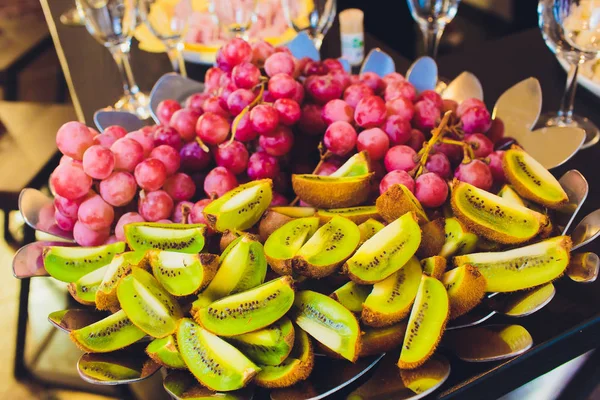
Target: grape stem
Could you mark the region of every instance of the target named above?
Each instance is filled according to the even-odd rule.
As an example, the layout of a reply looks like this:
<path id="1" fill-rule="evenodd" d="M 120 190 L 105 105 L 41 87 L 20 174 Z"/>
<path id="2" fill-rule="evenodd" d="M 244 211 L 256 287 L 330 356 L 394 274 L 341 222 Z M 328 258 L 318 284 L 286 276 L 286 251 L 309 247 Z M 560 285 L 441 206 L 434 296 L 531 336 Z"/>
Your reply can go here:
<path id="1" fill-rule="evenodd" d="M 325 161 L 333 155 L 329 150 L 325 150 L 325 147 L 322 142 L 320 142 L 318 147 L 320 154 L 320 160 L 314 169 L 312 173 L 313 174 L 317 174 L 319 170 Z M 300 199 L 297 195 L 292 202 L 291 201 L 290 206 L 295 206 L 298 202 Z"/>
<path id="2" fill-rule="evenodd" d="M 250 109 L 262 101 L 265 88 L 265 84 L 266 80 L 261 79 L 261 81 L 258 85 L 260 86 L 260 90 L 258 94 L 253 101 L 240 112 L 236 117 L 233 122 L 232 127 L 232 132 L 231 137 L 224 147 L 229 146 L 234 140 L 236 135 L 237 128 L 240 122 L 244 115 L 248 113 Z M 263 78 L 265 77 L 260 77 Z"/>
<path id="3" fill-rule="evenodd" d="M 439 125 L 432 130 L 432 137 L 419 152 L 418 155 L 420 159 L 418 167 L 414 177 L 415 179 L 424 172 L 425 166 L 428 160 L 430 154 L 436 144 L 441 141 L 446 133 L 450 131 L 447 127 L 450 118 L 452 114 L 452 111 L 447 111 L 442 118 Z"/>

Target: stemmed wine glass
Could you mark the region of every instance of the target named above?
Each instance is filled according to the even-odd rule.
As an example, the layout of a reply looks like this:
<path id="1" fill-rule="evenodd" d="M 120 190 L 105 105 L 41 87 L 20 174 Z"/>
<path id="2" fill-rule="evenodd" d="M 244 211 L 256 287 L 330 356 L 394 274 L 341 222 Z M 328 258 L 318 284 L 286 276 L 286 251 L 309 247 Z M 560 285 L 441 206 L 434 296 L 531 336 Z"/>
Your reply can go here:
<path id="1" fill-rule="evenodd" d="M 566 88 L 560 104 L 559 112 L 543 114 L 538 121 L 538 126 L 561 126 L 578 127 L 586 131 L 586 138 L 582 148 L 587 148 L 597 143 L 600 139 L 599 128 L 587 118 L 573 114 L 574 102 L 578 74 L 580 65 L 597 57 L 600 53 L 600 5 L 598 1 L 590 0 L 540 0 L 538 6 L 539 26 L 547 46 L 560 58 L 566 61 L 570 66 L 566 82 Z"/>
<path id="2" fill-rule="evenodd" d="M 209 9 L 221 29 L 230 37 L 241 37 L 248 41 L 247 33 L 255 19 L 257 10 L 258 0 L 210 0 Z"/>
<path id="3" fill-rule="evenodd" d="M 447 24 L 451 22 L 457 13 L 458 7 L 460 0 L 407 0 L 410 11 L 413 18 L 418 24 L 422 32 L 425 46 L 425 53 L 432 58 L 436 58 L 440 39 Z"/>
<path id="4" fill-rule="evenodd" d="M 84 21 L 78 9 L 74 6 L 66 11 L 60 15 L 60 21 L 63 25 L 70 26 L 84 26 Z"/>
<path id="5" fill-rule="evenodd" d="M 184 59 L 182 54 L 184 46 L 183 39 L 188 26 L 188 20 L 186 16 L 191 14 L 192 7 L 189 0 L 182 0 L 175 4 L 165 5 L 165 2 L 160 0 L 139 0 L 138 9 L 142 20 L 153 34 L 155 36 L 162 41 L 166 48 L 167 54 L 173 67 L 174 71 L 179 73 L 183 76 L 187 76 Z M 190 13 L 185 13 L 185 8 L 189 9 Z M 175 9 L 181 6 L 181 10 Z"/>
<path id="6" fill-rule="evenodd" d="M 130 50 L 131 40 L 136 26 L 137 16 L 135 0 L 77 0 L 76 4 L 79 11 L 84 18 L 86 29 L 95 39 L 110 51 L 118 67 L 122 80 L 124 95 L 114 105 L 114 109 L 132 112 L 142 119 L 146 119 L 150 116 L 148 104 L 148 97 L 140 91 L 134 79 L 130 63 Z"/>
<path id="7" fill-rule="evenodd" d="M 284 15 L 289 25 L 297 32 L 306 31 L 309 36 L 312 40 L 317 50 L 320 50 L 325 35 L 332 25 L 335 19 L 337 6 L 336 0 L 315 0 L 309 2 L 294 0 L 281 0 L 283 8 Z"/>

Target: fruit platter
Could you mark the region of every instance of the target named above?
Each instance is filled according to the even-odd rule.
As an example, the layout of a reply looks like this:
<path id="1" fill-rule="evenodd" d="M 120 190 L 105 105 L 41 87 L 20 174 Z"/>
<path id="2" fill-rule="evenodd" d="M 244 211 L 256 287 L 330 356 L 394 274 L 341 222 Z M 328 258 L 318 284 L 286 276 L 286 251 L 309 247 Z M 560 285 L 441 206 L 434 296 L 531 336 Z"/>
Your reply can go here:
<path id="1" fill-rule="evenodd" d="M 84 380 L 97 384 L 127 384 L 152 377 L 158 370 L 165 369 L 164 388 L 174 398 L 226 398 L 321 399 L 345 389 L 350 399 L 423 397 L 440 387 L 451 374 L 451 361 L 488 362 L 509 359 L 529 351 L 534 337 L 521 324 L 488 324 L 494 314 L 512 318 L 526 317 L 546 306 L 556 294 L 555 282 L 568 279 L 580 283 L 592 282 L 598 274 L 598 255 L 575 251 L 598 236 L 598 213 L 591 213 L 573 229 L 572 222 L 588 193 L 587 181 L 574 169 L 557 178 L 505 133 L 501 113 L 492 118 L 481 98 L 424 88 L 397 72 L 351 74 L 334 58 L 321 61 L 295 57 L 286 49 L 234 39 L 221 47 L 216 64 L 206 72 L 203 91 L 181 99 L 163 99 L 155 109 L 157 124 L 129 132 L 118 125 L 99 131 L 71 121 L 58 130 L 55 141 L 63 157 L 49 179 L 50 196 L 29 188 L 22 193 L 20 208 L 28 224 L 63 241 L 28 244 L 14 256 L 15 277 L 48 276 L 63 283 L 80 307 L 53 312 L 48 319 L 85 352 L 76 367 Z"/>

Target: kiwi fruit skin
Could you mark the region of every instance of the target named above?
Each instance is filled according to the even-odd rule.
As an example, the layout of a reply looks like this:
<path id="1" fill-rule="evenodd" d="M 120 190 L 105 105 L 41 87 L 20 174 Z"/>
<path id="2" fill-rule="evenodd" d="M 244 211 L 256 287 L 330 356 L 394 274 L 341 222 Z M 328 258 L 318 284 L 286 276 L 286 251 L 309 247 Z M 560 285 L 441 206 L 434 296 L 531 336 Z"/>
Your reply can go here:
<path id="1" fill-rule="evenodd" d="M 142 339 L 146 334 L 134 325 L 123 311 L 119 311 L 97 322 L 77 330 L 72 330 L 69 335 L 70 339 L 81 349 L 86 352 L 95 353 L 100 353 L 111 352 L 128 346 Z"/>
<path id="2" fill-rule="evenodd" d="M 368 327 L 364 327 L 361 339 L 362 345 L 359 357 L 364 357 L 379 354 L 390 351 L 399 347 L 403 341 L 405 336 L 407 325 L 407 321 L 380 328 Z"/>
<path id="3" fill-rule="evenodd" d="M 397 366 L 402 369 L 414 369 L 424 364 L 433 354 L 444 332 L 450 311 L 448 295 L 444 286 L 440 281 L 427 275 L 423 275 L 409 319 L 406 332 Z"/>
<path id="4" fill-rule="evenodd" d="M 498 196 L 507 200 L 511 202 L 516 205 L 522 206 L 526 206 L 523 200 L 511 186 L 507 184 L 505 184 L 500 190 L 498 193 Z"/>
<path id="5" fill-rule="evenodd" d="M 438 255 L 440 254 L 446 240 L 446 233 L 445 228 L 446 218 L 438 218 L 421 225 L 422 235 L 421 245 L 417 251 L 417 255 L 421 258 L 426 258 Z"/>
<path id="6" fill-rule="evenodd" d="M 265 213 L 261 219 L 259 224 L 258 231 L 261 242 L 266 242 L 266 241 L 272 233 L 288 222 L 296 218 L 293 218 L 288 216 L 269 209 Z"/>
<path id="7" fill-rule="evenodd" d="M 140 222 L 125 224 L 124 231 L 127 243 L 130 248 L 135 251 L 145 251 L 154 249 L 175 251 L 192 254 L 198 253 L 204 248 L 206 227 L 204 224 L 181 224 L 175 223 L 169 224 Z"/>
<path id="8" fill-rule="evenodd" d="M 310 217 L 314 216 L 317 211 L 318 210 L 312 207 L 300 206 L 275 206 L 268 209 L 270 210 L 283 215 L 287 216 L 291 218 L 299 218 Z"/>
<path id="9" fill-rule="evenodd" d="M 451 202 L 452 209 L 455 215 L 466 227 L 469 231 L 493 241 L 505 244 L 519 244 L 529 241 L 537 235 L 548 220 L 547 216 L 535 212 L 525 207 L 521 207 L 493 194 L 466 183 L 455 180 L 452 185 Z"/>
<path id="10" fill-rule="evenodd" d="M 486 279 L 486 292 L 511 292 L 526 289 L 553 281 L 562 275 L 569 264 L 572 241 L 568 236 L 559 236 L 516 249 L 499 252 L 477 253 L 454 257 L 453 262 L 458 267 L 467 264 L 474 265 Z"/>
<path id="11" fill-rule="evenodd" d="M 193 321 L 187 318 L 183 318 L 179 322 L 176 333 L 177 343 L 182 358 L 190 371 L 203 386 L 215 391 L 230 391 L 240 389 L 247 385 L 261 369 L 233 346 L 217 336 L 204 329 Z"/>
<path id="12" fill-rule="evenodd" d="M 356 284 L 355 282 L 349 281 L 342 286 L 331 293 L 330 297 L 337 301 L 349 310 L 356 313 L 360 313 L 362 310 L 362 306 L 371 290 L 370 286 Z"/>
<path id="13" fill-rule="evenodd" d="M 335 177 L 347 177 L 362 176 L 371 172 L 370 165 L 370 160 L 367 151 L 362 151 L 357 153 L 352 156 L 341 166 L 336 171 L 329 175 Z"/>
<path id="14" fill-rule="evenodd" d="M 394 221 L 401 216 L 409 212 L 414 212 L 417 217 L 420 224 L 428 222 L 429 220 L 423 208 L 412 192 L 404 185 L 400 184 L 395 184 L 390 186 L 387 190 L 376 199 L 376 208 L 383 219 L 389 223 Z"/>
<path id="15" fill-rule="evenodd" d="M 297 293 L 290 315 L 293 321 L 304 331 L 331 350 L 353 363 L 358 357 L 361 346 L 361 330 L 358 321 L 353 313 L 331 298 L 318 292 L 307 290 Z"/>
<path id="16" fill-rule="evenodd" d="M 95 294 L 95 300 L 96 308 L 100 310 L 111 310 L 120 309 L 119 302 L 117 296 L 117 288 L 119 283 L 123 277 L 130 273 L 133 266 L 142 266 L 144 262 L 145 252 L 126 252 L 115 256 L 111 262 L 107 267 L 106 273 Z"/>
<path id="17" fill-rule="evenodd" d="M 212 303 L 206 307 L 199 310 L 194 316 L 195 320 L 207 330 L 219 336 L 235 336 L 261 329 L 275 322 L 287 313 L 294 301 L 293 279 L 288 275 L 280 278 L 270 281 L 250 290 L 225 297 Z"/>
<path id="18" fill-rule="evenodd" d="M 75 282 L 68 284 L 67 289 L 74 299 L 81 304 L 85 305 L 94 306 L 95 304 L 95 299 L 98 288 L 101 283 L 108 268 L 108 266 L 104 266 L 84 276 Z"/>
<path id="19" fill-rule="evenodd" d="M 165 290 L 151 274 L 140 268 L 134 267 L 131 274 L 122 279 L 117 288 L 117 296 L 121 307 L 134 324 L 149 335 L 156 338 L 161 338 L 170 335 L 175 331 L 177 322 L 183 315 L 179 305 L 175 299 Z"/>
<path id="20" fill-rule="evenodd" d="M 223 232 L 226 230 L 245 230 L 253 226 L 261 217 L 270 204 L 272 199 L 272 183 L 271 179 L 264 179 L 243 184 L 231 190 L 209 204 L 204 208 L 203 213 L 211 228 L 219 232 Z M 241 199 L 239 198 L 247 195 L 248 198 Z"/>
<path id="21" fill-rule="evenodd" d="M 110 263 L 115 255 L 125 250 L 125 242 L 117 242 L 106 245 L 95 247 L 76 247 L 50 246 L 44 248 L 42 254 L 44 266 L 47 272 L 54 278 L 60 281 L 69 283 L 74 282 L 93 271 Z"/>
<path id="22" fill-rule="evenodd" d="M 292 220 L 282 226 L 271 234 L 265 242 L 264 251 L 267 260 L 272 269 L 277 273 L 281 275 L 292 275 L 292 262 L 293 258 L 300 249 L 314 234 L 318 228 L 320 220 L 316 217 L 307 217 Z"/>
<path id="23" fill-rule="evenodd" d="M 421 264 L 423 271 L 423 273 L 436 279 L 441 280 L 443 275 L 446 270 L 447 264 L 447 258 L 440 256 L 433 256 L 421 260 Z"/>
<path id="24" fill-rule="evenodd" d="M 358 225 L 360 233 L 360 244 L 364 243 L 364 242 L 372 237 L 378 232 L 386 226 L 379 221 L 371 218 Z"/>
<path id="25" fill-rule="evenodd" d="M 331 209 L 357 206 L 367 201 L 369 196 L 371 183 L 375 173 L 370 173 L 361 176 L 343 177 L 322 176 L 309 174 L 300 175 L 292 174 L 292 183 L 293 189 L 300 199 L 307 203 L 319 208 Z"/>
<path id="26" fill-rule="evenodd" d="M 485 278 L 476 267 L 468 264 L 456 268 L 444 274 L 441 280 L 447 290 L 450 304 L 450 320 L 455 319 L 467 313 L 477 306 L 482 300 L 485 294 L 486 284 Z"/>
<path id="27" fill-rule="evenodd" d="M 402 320 L 409 314 L 417 293 L 421 279 L 422 272 L 420 264 L 416 257 L 412 257 L 404 266 L 381 282 L 375 283 L 371 292 L 364 302 L 360 320 L 366 325 L 374 327 L 383 327 L 392 325 Z"/>
<path id="28" fill-rule="evenodd" d="M 294 345 L 295 331 L 293 324 L 287 317 L 283 317 L 271 325 L 259 330 L 236 336 L 229 337 L 227 340 L 246 355 L 250 359 L 262 368 L 266 365 L 275 366 L 280 365 L 289 355 Z"/>
<path id="29" fill-rule="evenodd" d="M 302 275 L 318 279 L 332 274 L 343 263 L 352 255 L 358 246 L 360 239 L 360 231 L 355 223 L 348 219 L 338 216 L 334 216 L 330 221 L 321 226 L 303 246 L 299 250 L 295 255 L 292 261 L 293 270 Z"/>
<path id="30" fill-rule="evenodd" d="M 552 209 L 558 209 L 569 201 L 568 196 L 556 178 L 537 161 L 516 145 L 505 152 L 502 165 L 507 179 L 521 196 L 536 203 L 540 204 Z"/>
<path id="31" fill-rule="evenodd" d="M 404 215 L 388 225 L 360 246 L 354 255 L 348 259 L 344 265 L 343 269 L 354 282 L 361 284 L 372 284 L 383 280 L 401 268 L 416 253 L 421 241 L 421 231 L 415 214 L 411 212 Z"/>
<path id="32" fill-rule="evenodd" d="M 321 225 L 330 221 L 335 216 L 340 216 L 349 219 L 357 225 L 362 223 L 370 219 L 380 220 L 382 218 L 379 215 L 375 206 L 359 206 L 355 207 L 330 209 L 319 209 L 316 214 L 319 217 Z"/>
<path id="33" fill-rule="evenodd" d="M 176 345 L 176 340 L 174 335 L 166 336 L 168 337 L 155 339 L 147 346 L 145 351 L 148 356 L 157 363 L 165 367 L 173 369 L 188 369 L 181 356 Z"/>
<path id="34" fill-rule="evenodd" d="M 456 218 L 446 218 L 445 223 L 445 241 L 439 254 L 440 256 L 448 258 L 454 255 L 471 253 L 476 248 L 478 240 L 478 236 L 472 233 Z"/>

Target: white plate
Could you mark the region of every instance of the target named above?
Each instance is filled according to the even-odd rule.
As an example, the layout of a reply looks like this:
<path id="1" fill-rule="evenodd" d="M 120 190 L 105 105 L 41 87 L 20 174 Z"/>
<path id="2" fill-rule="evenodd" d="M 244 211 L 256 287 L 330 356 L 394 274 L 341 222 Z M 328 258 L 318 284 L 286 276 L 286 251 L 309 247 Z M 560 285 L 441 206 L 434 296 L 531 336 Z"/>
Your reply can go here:
<path id="1" fill-rule="evenodd" d="M 600 82 L 596 81 L 592 79 L 588 76 L 586 76 L 586 69 L 591 71 L 590 69 L 592 64 L 596 62 L 596 60 L 592 60 L 583 64 L 580 68 L 578 76 L 578 83 L 584 87 L 598 97 L 600 97 Z M 558 56 L 558 60 L 564 70 L 568 72 L 570 66 L 568 62 Z"/>

